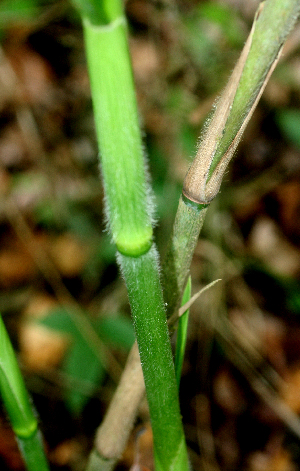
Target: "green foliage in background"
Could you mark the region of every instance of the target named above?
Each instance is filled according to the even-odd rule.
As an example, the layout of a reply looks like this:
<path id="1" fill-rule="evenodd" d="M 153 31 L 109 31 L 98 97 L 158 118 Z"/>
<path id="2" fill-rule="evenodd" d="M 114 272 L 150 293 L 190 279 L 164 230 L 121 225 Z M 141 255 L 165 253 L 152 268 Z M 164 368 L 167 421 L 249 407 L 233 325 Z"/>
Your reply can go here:
<path id="1" fill-rule="evenodd" d="M 89 398 L 102 383 L 106 376 L 107 366 L 104 352 L 101 356 L 95 354 L 94 348 L 91 345 L 90 340 L 86 337 L 72 316 L 72 308 L 65 308 L 61 307 L 50 311 L 49 314 L 39 321 L 40 324 L 59 332 L 63 333 L 69 337 L 70 345 L 61 366 L 62 370 L 67 376 L 71 382 L 71 387 L 66 390 L 65 395 L 66 404 L 74 415 L 80 415 L 84 406 Z M 91 322 L 91 325 L 102 341 L 111 349 L 116 348 L 127 351 L 131 348 L 135 338 L 132 323 L 126 315 L 110 313 Z M 85 394 L 80 393 L 76 384 L 83 384 L 85 390 Z M 72 380 L 76 386 L 72 388 Z M 86 313 L 87 317 L 90 315 Z"/>
<path id="2" fill-rule="evenodd" d="M 2 0 L 0 4 L 0 27 L 7 27 L 10 23 L 12 24 L 18 22 L 18 21 L 31 20 L 42 11 L 40 9 L 42 1 L 38 0 Z"/>
<path id="3" fill-rule="evenodd" d="M 300 150 L 300 113 L 299 109 L 294 109 L 288 108 L 290 109 L 285 109 L 277 110 L 275 117 L 279 127 L 284 137 L 292 144 Z"/>

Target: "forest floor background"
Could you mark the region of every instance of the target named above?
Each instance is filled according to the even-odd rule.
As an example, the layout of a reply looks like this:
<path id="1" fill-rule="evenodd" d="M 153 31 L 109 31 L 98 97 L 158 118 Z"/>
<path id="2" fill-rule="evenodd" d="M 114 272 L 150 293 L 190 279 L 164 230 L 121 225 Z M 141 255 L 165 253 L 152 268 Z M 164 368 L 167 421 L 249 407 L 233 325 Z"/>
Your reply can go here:
<path id="1" fill-rule="evenodd" d="M 0 309 L 17 353 L 24 376 L 39 415 L 52 470 L 83 470 L 94 435 L 112 396 L 133 339 L 133 333 L 125 289 L 115 264 L 115 250 L 105 229 L 102 186 L 99 177 L 96 142 L 80 20 L 70 4 L 64 1 L 4 0 L 0 7 Z M 299 23 L 288 40 L 281 60 L 270 81 L 249 125 L 217 199 L 211 205 L 191 268 L 193 293 L 214 279 L 222 279 L 191 307 L 188 344 L 180 391 L 182 412 L 191 461 L 196 471 L 292 471 L 300 469 L 300 214 L 300 30 Z M 249 32 L 258 2 L 237 0 L 204 1 L 194 0 L 127 0 L 126 9 L 129 25 L 129 41 L 146 152 L 157 205 L 156 241 L 162 256 L 171 229 L 185 173 L 196 150 L 196 143 L 206 116 L 223 88 Z M 138 422 L 118 469 L 129 470 L 140 447 L 140 465 L 151 469 L 152 440 L 146 404 L 141 409 Z M 0 466 L 2 470 L 21 471 L 23 467 L 12 432 L 3 410 L 0 417 Z M 101 340 L 101 355 L 97 356 L 90 347 L 90 336 L 80 330 L 80 320 L 87 315 Z"/>

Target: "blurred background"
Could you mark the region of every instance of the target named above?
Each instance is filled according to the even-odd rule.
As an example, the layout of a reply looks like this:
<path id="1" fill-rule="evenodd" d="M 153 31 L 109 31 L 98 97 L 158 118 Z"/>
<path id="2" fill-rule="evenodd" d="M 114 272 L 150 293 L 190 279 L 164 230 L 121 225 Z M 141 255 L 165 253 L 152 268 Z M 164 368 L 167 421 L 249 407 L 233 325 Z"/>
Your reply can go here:
<path id="1" fill-rule="evenodd" d="M 97 149 L 80 19 L 68 1 L 61 0 L 1 0 L 0 9 L 0 310 L 17 353 L 25 380 L 39 415 L 52 470 L 82 471 L 93 442 L 93 437 L 113 394 L 134 337 L 125 289 L 115 262 L 115 249 L 107 232 L 103 212 L 103 193 L 99 175 Z M 194 292 L 215 279 L 222 279 L 198 300 L 191 309 L 188 343 L 180 391 L 182 412 L 191 461 L 196 471 L 295 471 L 300 467 L 300 226 L 300 29 L 299 23 L 288 39 L 282 57 L 253 116 L 216 200 L 211 204 L 191 269 Z M 194 155 L 203 123 L 222 90 L 249 33 L 258 2 L 254 0 L 126 0 L 125 5 L 129 28 L 129 40 L 145 147 L 157 206 L 156 240 L 162 257 L 169 237 L 185 173 Z M 151 469 L 151 438 L 147 408 L 142 407 L 137 425 L 146 427 L 144 435 L 134 433 L 118 469 L 129 470 L 139 442 L 140 465 Z M 0 416 L 0 466 L 2 470 L 20 471 L 24 468 L 3 409 Z"/>

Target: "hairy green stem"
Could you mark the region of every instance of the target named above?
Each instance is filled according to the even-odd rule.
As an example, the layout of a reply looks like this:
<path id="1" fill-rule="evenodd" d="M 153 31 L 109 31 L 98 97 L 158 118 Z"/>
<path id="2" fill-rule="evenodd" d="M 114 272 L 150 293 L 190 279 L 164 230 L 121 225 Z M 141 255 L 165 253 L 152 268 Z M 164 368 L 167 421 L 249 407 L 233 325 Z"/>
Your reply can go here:
<path id="1" fill-rule="evenodd" d="M 26 438 L 20 437 L 17 438 L 18 445 L 23 457 L 28 471 L 49 471 L 48 463 L 47 462 L 45 456 L 43 444 L 42 437 L 38 429 L 31 436 Z"/>
<path id="2" fill-rule="evenodd" d="M 126 22 L 123 15 L 109 17 L 111 21 L 107 22 L 108 15 L 98 23 L 84 14 L 83 25 L 95 118 L 96 130 L 99 143 L 101 168 L 104 185 L 108 224 L 118 251 L 118 260 L 127 287 L 144 376 L 153 432 L 156 471 L 186 471 L 189 466 L 179 406 L 179 401 L 165 310 L 159 276 L 158 256 L 152 240 L 152 210 L 147 181 L 132 73 L 127 42 Z M 95 452 L 90 461 L 90 469 L 94 469 L 99 460 Z M 108 11 L 109 0 L 102 2 L 102 11 Z"/>
<path id="3" fill-rule="evenodd" d="M 132 73 L 127 42 L 126 20 L 122 15 L 108 25 L 92 25 L 88 19 L 84 20 L 84 32 L 87 58 L 89 70 L 94 110 L 96 130 L 99 141 L 100 159 L 104 185 L 107 215 L 112 236 L 119 252 L 131 256 L 138 256 L 148 250 L 152 243 L 152 236 L 151 215 L 149 211 L 148 192 L 146 184 L 146 176 L 143 152 Z"/>
<path id="4" fill-rule="evenodd" d="M 126 281 L 134 322 L 144 376 L 147 396 L 150 412 L 153 431 L 156 462 L 156 470 L 176 469 L 183 471 L 188 469 L 188 463 L 184 441 L 175 376 L 164 305 L 158 273 L 158 257 L 154 245 L 149 252 L 136 259 L 122 255 L 118 256 L 123 275 Z"/>

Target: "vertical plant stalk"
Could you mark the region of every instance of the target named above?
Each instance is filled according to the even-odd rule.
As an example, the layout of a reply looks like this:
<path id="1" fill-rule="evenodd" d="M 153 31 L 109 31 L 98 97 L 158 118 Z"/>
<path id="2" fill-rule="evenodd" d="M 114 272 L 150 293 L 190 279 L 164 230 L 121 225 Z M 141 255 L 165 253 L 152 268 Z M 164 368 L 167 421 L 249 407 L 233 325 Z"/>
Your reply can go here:
<path id="1" fill-rule="evenodd" d="M 22 455 L 28 471 L 50 471 L 44 451 L 41 436 L 38 429 L 37 420 L 33 412 L 29 397 L 7 332 L 1 316 L 0 317 L 0 394 L 6 409 Z"/>
<path id="2" fill-rule="evenodd" d="M 114 0 L 99 2 L 99 10 L 91 17 L 84 9 L 83 20 L 85 43 L 95 117 L 96 131 L 99 143 L 100 159 L 105 192 L 107 220 L 110 230 L 118 251 L 118 261 L 127 287 L 143 371 L 154 439 L 154 457 L 157 471 L 187 471 L 189 466 L 179 406 L 179 402 L 170 342 L 166 320 L 166 315 L 159 277 L 158 256 L 152 238 L 152 207 L 146 180 L 146 174 L 132 73 L 127 41 L 126 21 L 119 8 L 111 8 L 122 4 Z M 97 460 L 97 454 L 94 454 L 87 469 L 96 469 L 100 464 Z M 85 9 L 90 2 L 83 2 Z"/>
<path id="3" fill-rule="evenodd" d="M 225 169 L 235 149 L 249 119 L 273 70 L 274 64 L 277 60 L 282 46 L 288 34 L 292 28 L 299 14 L 300 4 L 299 0 L 266 0 L 255 19 L 255 26 L 251 32 L 251 40 L 247 41 L 247 54 L 242 53 L 244 63 L 239 62 L 238 73 L 233 72 L 235 85 L 235 89 L 232 94 L 232 85 L 229 86 L 231 97 L 228 104 L 228 86 L 224 92 L 224 97 L 220 99 L 218 104 L 219 110 L 217 115 L 220 120 L 225 109 L 225 117 L 221 124 L 214 119 L 217 109 L 203 138 L 196 158 L 189 171 L 185 180 L 183 194 L 180 199 L 171 239 L 163 267 L 163 276 L 164 298 L 167 305 L 167 312 L 170 317 L 179 304 L 182 292 L 188 276 L 191 261 L 205 217 L 209 203 L 218 192 Z M 125 370 L 124 375 L 116 394 L 118 399 L 123 398 L 128 387 L 127 380 L 131 378 L 130 370 L 137 367 L 136 359 L 130 356 L 131 362 Z M 103 425 L 99 427 L 98 437 L 103 430 L 107 434 L 115 434 L 117 418 L 111 428 L 105 417 Z M 136 411 L 141 397 L 142 385 L 137 383 L 135 388 L 140 394 L 134 394 L 131 386 L 131 397 L 136 397 Z M 130 401 L 130 423 L 133 423 L 133 405 Z M 121 453 L 121 447 L 116 446 L 117 454 L 114 455 L 114 462 Z M 210 148 L 205 147 L 211 137 L 215 138 Z M 120 429 L 125 415 L 120 414 Z M 114 411 L 110 408 L 108 418 L 114 415 Z M 211 178 L 210 188 L 205 187 Z M 125 437 L 122 433 L 122 443 L 125 443 Z M 236 83 L 240 81 L 241 85 Z"/>
<path id="4" fill-rule="evenodd" d="M 166 305 L 168 319 L 172 315 L 179 306 L 184 288 L 186 284 L 195 247 L 198 241 L 199 235 L 203 225 L 208 207 L 208 204 L 192 204 L 182 195 L 180 198 L 169 246 L 163 264 L 162 279 L 164 298 Z"/>
<path id="5" fill-rule="evenodd" d="M 189 314 L 189 308 L 184 311 L 184 312 L 179 318 L 178 323 L 176 340 L 175 361 L 175 374 L 178 388 L 179 390 L 181 376 L 184 357 L 186 345 L 188 324 Z M 189 276 L 183 295 L 182 300 L 182 306 L 186 304 L 190 300 L 191 296 L 191 277 Z"/>
<path id="6" fill-rule="evenodd" d="M 119 259 L 125 279 L 136 279 L 139 283 L 132 283 L 128 291 L 137 336 L 147 395 L 154 438 L 155 471 L 171 469 L 180 471 L 188 470 L 188 466 L 180 414 L 177 388 L 165 312 L 158 271 L 158 256 L 156 250 L 153 246 L 149 252 L 136 259 L 135 263 L 128 257 L 120 254 Z M 155 443 L 155 436 L 159 436 L 159 440 Z M 139 343 L 139 338 L 146 339 Z M 172 443 L 176 443 L 176 448 Z M 153 287 L 150 291 L 149 286 Z M 151 394 L 147 393 L 150 389 Z"/>

